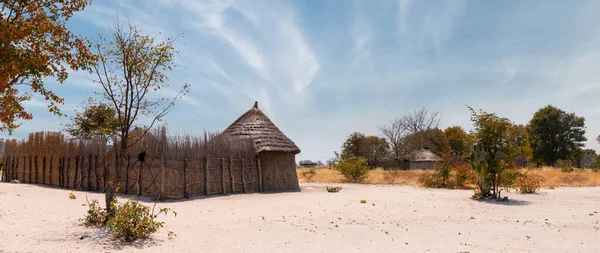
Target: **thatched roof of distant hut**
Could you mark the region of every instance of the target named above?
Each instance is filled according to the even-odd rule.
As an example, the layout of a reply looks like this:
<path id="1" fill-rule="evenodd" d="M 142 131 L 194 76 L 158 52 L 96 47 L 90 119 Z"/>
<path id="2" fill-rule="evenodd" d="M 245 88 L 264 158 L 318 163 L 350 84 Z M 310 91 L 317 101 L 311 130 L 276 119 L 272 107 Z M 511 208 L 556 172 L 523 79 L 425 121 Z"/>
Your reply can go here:
<path id="1" fill-rule="evenodd" d="M 440 162 L 444 160 L 432 152 L 427 148 L 424 148 L 414 153 L 412 159 L 409 160 L 412 162 Z"/>
<path id="2" fill-rule="evenodd" d="M 228 127 L 223 132 L 223 134 L 242 138 L 243 139 L 251 139 L 254 141 L 256 152 L 258 153 L 266 151 L 289 152 L 296 154 L 300 153 L 300 150 L 293 141 L 280 131 L 278 127 L 258 108 L 258 102 L 255 102 L 254 107 L 242 115 Z"/>

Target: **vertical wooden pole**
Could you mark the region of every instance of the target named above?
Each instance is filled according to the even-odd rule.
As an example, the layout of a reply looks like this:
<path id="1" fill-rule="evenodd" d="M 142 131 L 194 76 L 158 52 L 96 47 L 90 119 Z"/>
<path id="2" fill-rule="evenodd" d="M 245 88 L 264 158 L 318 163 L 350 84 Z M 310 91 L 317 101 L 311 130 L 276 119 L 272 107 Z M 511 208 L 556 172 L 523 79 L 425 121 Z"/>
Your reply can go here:
<path id="1" fill-rule="evenodd" d="M 58 180 L 57 184 L 60 188 L 62 185 L 62 175 L 63 159 L 64 158 L 60 157 L 58 159 Z"/>
<path id="2" fill-rule="evenodd" d="M 107 187 L 107 183 L 109 179 L 110 175 L 108 166 L 110 166 L 110 164 L 108 164 L 107 166 L 106 161 L 105 159 L 102 165 L 103 165 L 104 174 L 103 172 L 103 192 L 105 192 Z"/>
<path id="3" fill-rule="evenodd" d="M 259 191 L 262 192 L 263 192 L 263 183 L 262 172 L 261 168 L 260 157 L 258 157 L 257 160 L 258 173 L 259 187 Z"/>
<path id="4" fill-rule="evenodd" d="M 38 156 L 34 156 L 34 163 L 35 173 L 34 171 L 35 175 L 34 174 L 35 183 L 38 184 L 39 182 L 39 169 Z"/>
<path id="5" fill-rule="evenodd" d="M 13 167 L 13 174 L 12 178 L 13 180 L 18 179 L 18 158 L 14 157 L 12 157 L 12 161 L 11 163 Z"/>
<path id="6" fill-rule="evenodd" d="M 140 161 L 140 165 L 137 172 L 137 196 L 141 196 L 141 188 L 142 190 L 141 183 L 141 176 L 142 171 L 143 161 Z"/>
<path id="7" fill-rule="evenodd" d="M 52 180 L 54 172 L 53 174 L 53 156 L 50 156 L 49 167 L 49 184 L 52 185 L 53 185 L 53 180 Z"/>
<path id="8" fill-rule="evenodd" d="M 45 155 L 42 160 L 42 184 L 46 184 L 46 171 L 47 159 Z"/>
<path id="9" fill-rule="evenodd" d="M 162 156 L 161 157 L 161 171 L 162 175 L 161 180 L 161 191 L 160 196 L 161 200 L 165 200 L 166 199 L 165 192 L 165 183 L 166 177 L 165 179 L 166 174 L 165 163 L 164 155 Z"/>
<path id="10" fill-rule="evenodd" d="M 128 181 L 129 175 L 130 163 L 131 157 L 128 157 L 127 160 L 127 166 L 125 167 L 124 184 L 124 193 L 127 194 L 128 194 L 128 190 L 129 186 Z"/>
<path id="11" fill-rule="evenodd" d="M 210 195 L 209 188 L 209 161 L 208 157 L 205 157 L 205 195 Z"/>
<path id="12" fill-rule="evenodd" d="M 26 156 L 24 156 L 23 159 L 23 163 L 22 178 L 21 182 L 25 183 L 26 181 L 26 175 L 25 177 L 26 171 Z"/>
<path id="13" fill-rule="evenodd" d="M 32 177 L 33 171 L 33 164 L 32 160 L 33 160 L 32 156 L 29 156 L 29 162 L 28 169 L 29 167 L 28 183 L 32 183 L 33 181 L 33 175 Z"/>
<path id="14" fill-rule="evenodd" d="M 91 172 L 93 161 L 93 155 L 90 153 L 88 157 L 87 175 L 86 191 L 87 190 L 91 190 Z"/>
<path id="15" fill-rule="evenodd" d="M 242 175 L 242 188 L 244 193 L 247 193 L 246 185 L 245 174 L 245 161 L 246 160 L 242 159 L 242 167 L 241 171 Z"/>
<path id="16" fill-rule="evenodd" d="M 222 194 L 226 194 L 225 183 L 225 174 L 224 159 L 222 158 L 220 159 L 221 163 L 221 168 L 222 176 L 221 180 L 222 186 Z"/>
<path id="17" fill-rule="evenodd" d="M 183 171 L 183 194 L 185 199 L 189 198 L 187 186 L 187 160 L 188 159 L 184 158 Z"/>
<path id="18" fill-rule="evenodd" d="M 229 158 L 228 171 L 229 169 L 230 179 L 231 189 L 232 193 L 235 193 L 235 180 L 234 175 L 232 169 L 233 158 Z"/>
<path id="19" fill-rule="evenodd" d="M 63 186 L 67 188 L 69 187 L 70 171 L 70 163 L 71 165 L 70 158 L 72 157 L 68 157 L 67 160 L 65 173 L 63 173 L 67 176 L 64 178 L 66 178 L 65 182 Z"/>
<path id="20" fill-rule="evenodd" d="M 80 166 L 81 162 L 81 158 L 80 156 L 76 156 L 75 159 L 75 168 L 73 180 L 73 187 L 74 189 L 81 188 L 81 171 Z M 79 188 L 78 186 L 79 184 Z"/>
<path id="21" fill-rule="evenodd" d="M 95 190 L 96 191 L 98 191 L 100 188 L 100 177 L 98 173 L 98 155 L 95 155 L 94 158 L 94 174 L 96 179 Z"/>

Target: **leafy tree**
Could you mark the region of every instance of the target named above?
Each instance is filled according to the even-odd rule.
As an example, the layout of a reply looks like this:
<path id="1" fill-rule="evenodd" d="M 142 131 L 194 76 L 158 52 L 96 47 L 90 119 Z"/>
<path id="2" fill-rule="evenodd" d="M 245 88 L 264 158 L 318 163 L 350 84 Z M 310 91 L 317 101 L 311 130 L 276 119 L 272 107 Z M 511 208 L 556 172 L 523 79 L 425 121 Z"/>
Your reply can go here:
<path id="1" fill-rule="evenodd" d="M 6 131 L 10 133 L 20 125 L 19 121 L 32 119 L 32 114 L 26 111 L 21 102 L 29 99 L 32 94 L 38 94 L 49 102 L 48 108 L 53 114 L 62 115 L 57 105 L 63 103 L 63 99 L 50 90 L 44 85 L 44 81 L 53 78 L 62 83 L 68 78 L 68 69 L 75 70 L 88 70 L 95 57 L 88 48 L 89 45 L 85 39 L 75 35 L 67 28 L 66 23 L 75 13 L 83 10 L 92 1 L 86 0 L 2 0 L 0 4 L 0 74 L 0 131 Z M 28 89 L 18 89 L 19 86 L 28 86 Z"/>
<path id="2" fill-rule="evenodd" d="M 444 132 L 438 128 L 434 128 L 425 131 L 412 134 L 405 137 L 404 143 L 402 148 L 402 152 L 405 156 L 409 156 L 414 153 L 414 151 L 420 150 L 424 147 L 428 147 L 432 152 L 439 156 L 443 155 L 450 152 L 450 148 L 449 143 Z"/>
<path id="3" fill-rule="evenodd" d="M 118 127 L 118 121 L 115 110 L 107 104 L 101 103 L 97 104 L 90 104 L 85 108 L 83 112 L 79 113 L 74 117 L 72 119 L 72 123 L 67 126 L 66 131 L 71 135 L 78 138 L 87 139 L 97 137 L 107 139 L 116 134 Z"/>
<path id="4" fill-rule="evenodd" d="M 444 132 L 450 149 L 450 153 L 454 156 L 460 156 L 469 155 L 473 142 L 472 138 L 469 134 L 464 131 L 462 127 L 458 126 L 453 126 L 445 129 Z"/>
<path id="5" fill-rule="evenodd" d="M 347 157 L 361 157 L 365 158 L 368 156 L 368 152 L 366 142 L 366 136 L 361 133 L 355 132 L 348 136 L 342 147 L 341 156 L 342 158 Z"/>
<path id="6" fill-rule="evenodd" d="M 476 112 L 473 108 L 469 107 L 472 116 L 471 119 L 474 125 L 473 135 L 476 141 L 475 147 L 470 159 L 472 167 L 477 175 L 477 184 L 479 192 L 474 198 L 500 198 L 500 188 L 502 180 L 501 175 L 507 169 L 512 167 L 512 161 L 516 144 L 518 142 L 511 133 L 511 129 L 514 125 L 509 119 L 497 116 L 496 114 L 482 111 Z"/>
<path id="7" fill-rule="evenodd" d="M 584 145 L 583 143 L 587 140 L 585 136 L 585 118 L 576 116 L 574 113 L 568 113 L 555 107 L 548 105 L 535 113 L 528 126 L 527 131 L 534 161 L 548 165 L 554 166 L 557 160 L 570 160 L 572 155 L 576 150 Z"/>
<path id="8" fill-rule="evenodd" d="M 357 157 L 362 158 L 366 160 L 369 167 L 376 167 L 381 165 L 384 159 L 388 157 L 390 147 L 386 139 L 374 136 L 366 136 L 361 133 L 352 133 L 345 142 L 342 148 L 342 158 L 353 157 Z"/>
<path id="9" fill-rule="evenodd" d="M 515 163 L 520 166 L 525 166 L 531 158 L 531 148 L 529 144 L 528 134 L 527 133 L 526 126 L 522 125 L 512 125 L 509 130 L 510 132 L 510 136 L 511 144 L 513 148 L 510 155 Z"/>
<path id="10" fill-rule="evenodd" d="M 169 87 L 166 72 L 172 69 L 174 56 L 178 53 L 174 47 L 175 39 L 169 38 L 164 41 L 158 41 L 156 37 L 144 35 L 134 26 L 130 25 L 126 28 L 121 27 L 118 20 L 113 30 L 113 38 L 109 42 L 101 35 L 95 47 L 99 59 L 97 64 L 93 66 L 93 71 L 97 77 L 96 81 L 103 89 L 102 99 L 113 108 L 117 115 L 118 135 L 119 139 L 115 146 L 120 158 L 125 157 L 128 149 L 139 142 L 145 136 L 155 123 L 168 114 L 169 110 L 173 107 L 176 100 L 186 94 L 189 88 L 186 83 L 178 94 L 171 98 L 154 98 L 152 93 Z M 135 124 L 140 117 L 146 117 L 150 122 L 149 126 L 139 127 L 140 131 L 136 131 L 135 138 L 130 139 L 130 134 Z M 120 171 L 121 160 L 117 158 L 117 175 L 121 175 Z"/>

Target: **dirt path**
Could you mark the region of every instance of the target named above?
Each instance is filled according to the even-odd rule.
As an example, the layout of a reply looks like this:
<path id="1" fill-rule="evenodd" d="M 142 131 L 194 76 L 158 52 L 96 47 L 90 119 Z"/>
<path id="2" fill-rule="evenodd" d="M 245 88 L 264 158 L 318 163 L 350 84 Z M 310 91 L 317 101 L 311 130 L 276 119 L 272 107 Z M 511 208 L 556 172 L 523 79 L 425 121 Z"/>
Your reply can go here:
<path id="1" fill-rule="evenodd" d="M 561 188 L 550 190 L 545 189 L 535 195 L 508 194 L 513 202 L 478 202 L 468 199 L 473 191 L 457 190 L 437 190 L 408 187 L 361 185 L 343 185 L 341 193 L 327 193 L 322 184 L 302 184 L 302 193 L 292 193 L 236 195 L 158 204 L 162 207 L 169 207 L 178 211 L 178 216 L 161 217 L 168 226 L 150 240 L 136 244 L 117 244 L 110 241 L 102 230 L 82 227 L 78 220 L 86 212 L 85 198 L 103 200 L 103 195 L 95 193 L 73 192 L 78 198 L 72 201 L 68 196 L 71 191 L 30 185 L 0 183 L 0 252 L 244 252 L 500 252 L 598 252 L 600 231 L 600 188 Z M 178 234 L 172 240 L 167 237 L 167 229 Z M 366 200 L 367 204 L 361 204 L 359 200 Z"/>

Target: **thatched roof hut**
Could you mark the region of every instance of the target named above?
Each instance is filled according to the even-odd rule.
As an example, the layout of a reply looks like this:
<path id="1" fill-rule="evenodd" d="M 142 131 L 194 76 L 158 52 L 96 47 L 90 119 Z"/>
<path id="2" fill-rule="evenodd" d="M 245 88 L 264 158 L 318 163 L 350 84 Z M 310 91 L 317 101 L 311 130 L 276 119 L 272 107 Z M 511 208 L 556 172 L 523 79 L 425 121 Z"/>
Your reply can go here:
<path id="1" fill-rule="evenodd" d="M 242 115 L 223 131 L 222 135 L 252 140 L 254 144 L 254 148 L 260 161 L 262 180 L 262 187 L 264 191 L 299 191 L 299 186 L 296 171 L 295 155 L 301 152 L 293 141 L 288 138 L 258 107 L 258 102 L 255 102 L 254 106 L 248 111 Z"/>
<path id="2" fill-rule="evenodd" d="M 438 156 L 430 151 L 428 147 L 424 147 L 424 148 L 420 150 L 413 153 L 410 158 L 403 161 L 400 166 L 403 169 L 408 169 L 412 170 L 417 169 L 427 170 L 431 170 L 435 169 L 435 166 L 444 160 Z"/>

